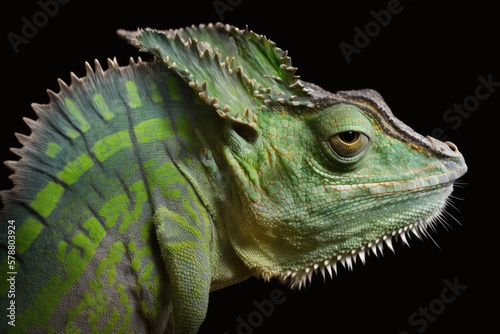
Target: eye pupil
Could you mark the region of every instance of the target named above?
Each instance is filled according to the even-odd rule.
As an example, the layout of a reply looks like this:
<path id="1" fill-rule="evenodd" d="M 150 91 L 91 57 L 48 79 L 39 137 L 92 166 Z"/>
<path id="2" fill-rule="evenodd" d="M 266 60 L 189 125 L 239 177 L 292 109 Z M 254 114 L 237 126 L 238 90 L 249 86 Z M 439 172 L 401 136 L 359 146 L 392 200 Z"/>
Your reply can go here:
<path id="1" fill-rule="evenodd" d="M 347 144 L 353 143 L 357 141 L 359 138 L 359 132 L 351 131 L 347 131 L 339 134 L 340 139 Z"/>

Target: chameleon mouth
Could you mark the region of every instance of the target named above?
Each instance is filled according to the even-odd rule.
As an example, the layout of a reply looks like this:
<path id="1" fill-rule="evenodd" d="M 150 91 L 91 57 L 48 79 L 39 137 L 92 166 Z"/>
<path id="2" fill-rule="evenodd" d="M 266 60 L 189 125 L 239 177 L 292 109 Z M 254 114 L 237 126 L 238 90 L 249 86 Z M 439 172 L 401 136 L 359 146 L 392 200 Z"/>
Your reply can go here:
<path id="1" fill-rule="evenodd" d="M 403 244 L 409 246 L 408 239 L 412 238 L 412 234 L 421 240 L 423 237 L 433 239 L 428 231 L 429 227 L 433 231 L 438 223 L 444 223 L 445 205 L 430 216 L 421 220 L 392 231 L 379 238 L 365 244 L 358 248 L 346 253 L 340 254 L 316 263 L 308 267 L 297 270 L 288 270 L 278 276 L 278 280 L 294 289 L 299 289 L 304 288 L 312 282 L 312 278 L 314 274 L 321 274 L 325 282 L 328 275 L 332 280 L 336 274 L 339 262 L 346 270 L 352 270 L 358 259 L 365 265 L 366 258 L 370 253 L 376 256 L 383 256 L 384 245 L 394 253 L 393 241 L 401 240 Z M 446 199 L 446 204 L 448 203 L 448 199 Z"/>

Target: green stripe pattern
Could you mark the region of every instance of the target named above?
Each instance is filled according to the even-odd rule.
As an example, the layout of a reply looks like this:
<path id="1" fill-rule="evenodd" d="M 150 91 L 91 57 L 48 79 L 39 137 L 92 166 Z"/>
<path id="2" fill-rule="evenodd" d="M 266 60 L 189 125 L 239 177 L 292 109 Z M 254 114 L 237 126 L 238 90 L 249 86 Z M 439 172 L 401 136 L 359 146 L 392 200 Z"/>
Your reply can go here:
<path id="1" fill-rule="evenodd" d="M 199 99 L 161 64 L 141 63 L 125 69 L 110 69 L 105 73 L 98 71 L 87 78 L 85 84 L 76 83 L 62 91 L 40 114 L 41 130 L 35 135 L 41 140 L 31 143 L 22 162 L 22 172 L 18 175 L 22 197 L 15 198 L 18 203 L 0 212 L 0 219 L 15 219 L 17 226 L 17 269 L 16 330 L 23 332 L 45 323 L 47 332 L 129 332 L 145 320 L 151 333 L 165 328 L 168 302 L 166 267 L 165 259 L 160 256 L 165 245 L 159 244 L 156 235 L 159 225 L 152 220 L 156 209 L 164 212 L 163 233 L 181 230 L 189 234 L 190 241 L 174 242 L 170 247 L 187 247 L 195 258 L 190 260 L 203 263 L 208 273 L 208 259 L 199 254 L 201 249 L 208 255 L 206 242 L 191 246 L 187 244 L 210 239 L 209 217 L 194 188 L 179 168 L 189 169 L 192 164 L 197 164 L 197 149 L 193 127 L 188 124 L 188 114 L 209 107 L 199 105 Z M 1 282 L 2 302 L 6 301 L 7 286 Z M 174 162 L 170 158 L 184 151 L 184 158 Z M 157 80 L 151 73 L 159 73 Z"/>

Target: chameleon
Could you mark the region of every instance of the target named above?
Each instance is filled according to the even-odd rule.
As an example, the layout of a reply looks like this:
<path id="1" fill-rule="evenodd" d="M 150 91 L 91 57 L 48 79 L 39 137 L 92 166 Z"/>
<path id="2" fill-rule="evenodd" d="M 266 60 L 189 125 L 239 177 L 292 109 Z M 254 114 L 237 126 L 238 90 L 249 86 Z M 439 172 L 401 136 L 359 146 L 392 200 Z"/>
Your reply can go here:
<path id="1" fill-rule="evenodd" d="M 393 249 L 393 239 L 407 243 L 407 235 L 426 236 L 429 228 L 443 219 L 455 183 L 468 169 L 456 145 L 419 134 L 397 119 L 379 94 L 371 89 L 331 92 L 299 78 L 288 54 L 264 35 L 222 23 L 215 23 L 168 30 L 145 28 L 135 31 L 117 30 L 119 36 L 146 54 L 147 60 L 131 58 L 129 64 L 121 67 L 115 59 L 108 59 L 106 69 L 97 61 L 85 64 L 86 76 L 78 77 L 72 73 L 70 85 L 59 79 L 60 92 L 48 91 L 49 103 L 32 105 L 38 120 L 24 118 L 31 131 L 31 135 L 15 134 L 22 148 L 11 148 L 20 160 L 4 162 L 11 171 L 12 189 L 0 192 L 4 208 L 0 211 L 2 276 L 0 293 L 5 316 L 1 323 L 1 332 L 26 333 L 197 333 L 206 316 L 210 293 L 253 277 L 279 281 L 293 288 L 305 288 L 315 274 L 333 278 L 339 264 L 347 268 L 386 247 Z"/>

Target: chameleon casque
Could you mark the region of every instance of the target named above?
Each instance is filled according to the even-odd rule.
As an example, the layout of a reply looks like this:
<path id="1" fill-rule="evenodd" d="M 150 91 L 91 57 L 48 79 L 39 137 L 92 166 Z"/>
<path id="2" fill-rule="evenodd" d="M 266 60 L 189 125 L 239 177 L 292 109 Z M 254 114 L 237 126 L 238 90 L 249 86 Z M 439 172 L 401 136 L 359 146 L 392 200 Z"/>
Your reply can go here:
<path id="1" fill-rule="evenodd" d="M 51 101 L 47 105 L 32 104 L 39 120 L 25 119 L 32 132 L 29 136 L 16 134 L 22 147 L 11 150 L 21 157 L 18 161 L 7 161 L 14 187 L 1 193 L 4 207 L 0 213 L 2 274 L 15 271 L 15 327 L 2 320 L 1 332 L 38 333 L 156 332 L 195 333 L 205 318 L 210 292 L 255 276 L 268 280 L 276 278 L 293 287 L 304 287 L 315 271 L 330 276 L 339 262 L 349 269 L 355 261 L 386 246 L 392 248 L 391 239 L 400 238 L 405 242 L 410 231 L 419 236 L 441 218 L 455 181 L 467 171 L 464 159 L 454 144 L 419 135 L 397 119 L 377 92 L 367 89 L 333 93 L 298 79 L 288 54 L 265 37 L 248 30 L 218 23 L 165 31 L 149 29 L 117 32 L 128 42 L 155 56 L 151 61 L 134 60 L 122 68 L 112 59 L 104 71 L 96 60 L 93 68 L 86 62 L 86 77 L 79 78 L 72 74 L 70 86 L 59 80 L 60 93 L 48 92 Z M 6 270 L 8 259 L 8 231 L 15 228 L 15 270 Z M 0 282 L 2 305 L 9 305 L 9 283 L 5 278 Z"/>

